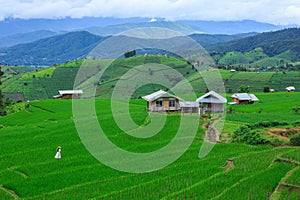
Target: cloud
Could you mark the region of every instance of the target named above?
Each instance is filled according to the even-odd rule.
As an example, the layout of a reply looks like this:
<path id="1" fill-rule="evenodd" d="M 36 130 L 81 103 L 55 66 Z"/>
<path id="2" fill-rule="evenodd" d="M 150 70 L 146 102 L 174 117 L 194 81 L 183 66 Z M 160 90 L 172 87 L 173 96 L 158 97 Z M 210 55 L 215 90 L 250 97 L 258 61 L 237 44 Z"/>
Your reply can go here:
<path id="1" fill-rule="evenodd" d="M 133 0 L 45 0 L 0 0 L 1 7 L 0 10 L 0 20 L 6 17 L 25 18 L 59 18 L 69 16 L 78 18 L 86 16 L 105 17 L 137 17 L 164 18 L 168 20 L 188 19 L 203 20 L 238 20 L 249 19 L 279 24 L 290 24 L 288 23 L 300 24 L 300 0 L 294 0 L 277 1 L 267 0 L 229 0 L 225 1 L 199 0 L 153 0 L 149 1 Z"/>
<path id="2" fill-rule="evenodd" d="M 300 5 L 299 7 L 292 5 L 294 6 L 288 6 L 285 12 L 285 15 L 290 18 L 297 19 L 297 21 L 300 21 Z"/>

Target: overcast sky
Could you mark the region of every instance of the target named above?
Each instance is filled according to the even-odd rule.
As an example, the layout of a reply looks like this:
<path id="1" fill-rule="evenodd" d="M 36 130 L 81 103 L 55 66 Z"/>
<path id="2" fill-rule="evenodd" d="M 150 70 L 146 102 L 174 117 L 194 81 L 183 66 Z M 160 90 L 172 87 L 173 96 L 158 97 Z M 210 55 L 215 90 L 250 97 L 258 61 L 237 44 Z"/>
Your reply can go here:
<path id="1" fill-rule="evenodd" d="M 22 18 L 59 18 L 68 16 L 76 18 L 85 16 L 106 17 L 119 17 L 123 18 L 132 17 L 157 17 L 164 18 L 168 20 L 191 19 L 198 20 L 239 20 L 248 19 L 277 24 L 300 24 L 300 0 L 0 0 L 0 21 L 7 17 Z"/>

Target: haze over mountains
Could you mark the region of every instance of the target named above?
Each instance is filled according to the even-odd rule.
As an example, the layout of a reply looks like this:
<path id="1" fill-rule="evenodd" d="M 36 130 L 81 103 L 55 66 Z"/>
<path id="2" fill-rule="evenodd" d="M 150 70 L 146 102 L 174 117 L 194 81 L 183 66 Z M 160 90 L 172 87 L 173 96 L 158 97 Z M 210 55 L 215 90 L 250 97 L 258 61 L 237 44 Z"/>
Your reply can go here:
<path id="1" fill-rule="evenodd" d="M 152 26 L 157 27 L 171 28 L 172 29 L 177 27 L 178 31 L 188 32 L 188 34 L 196 33 L 219 34 L 233 34 L 253 32 L 263 32 L 290 27 L 294 27 L 297 25 L 281 26 L 249 20 L 235 21 L 211 21 L 191 20 L 171 21 L 167 21 L 160 19 L 141 18 L 137 17 L 133 18 L 101 18 L 85 17 L 78 19 L 73 18 L 53 19 L 18 19 L 10 18 L 0 21 L 0 37 L 11 35 L 18 33 L 26 33 L 35 31 L 46 30 L 55 32 L 81 30 L 89 30 L 98 29 L 102 36 L 114 34 L 127 30 L 131 28 Z"/>
<path id="2" fill-rule="evenodd" d="M 50 65 L 57 64 L 76 59 L 83 59 L 99 42 L 108 37 L 132 29 L 147 27 L 166 28 L 179 32 L 184 35 L 188 35 L 210 51 L 226 52 L 233 51 L 249 51 L 257 47 L 261 47 L 273 56 L 282 52 L 279 48 L 284 46 L 283 50 L 287 51 L 292 50 L 293 54 L 293 60 L 297 59 L 299 55 L 295 52 L 299 49 L 295 46 L 299 40 L 299 29 L 290 29 L 274 32 L 287 27 L 247 20 L 241 21 L 225 21 L 221 22 L 211 21 L 200 21 L 186 20 L 170 22 L 160 19 L 156 20 L 148 18 L 130 18 L 126 19 L 110 18 L 93 18 L 87 17 L 80 19 L 65 18 L 63 19 L 7 19 L 0 22 L 0 62 L 4 64 L 15 65 Z M 270 45 L 277 46 L 277 50 L 271 52 Z M 261 34 L 258 33 L 273 31 L 273 32 Z"/>

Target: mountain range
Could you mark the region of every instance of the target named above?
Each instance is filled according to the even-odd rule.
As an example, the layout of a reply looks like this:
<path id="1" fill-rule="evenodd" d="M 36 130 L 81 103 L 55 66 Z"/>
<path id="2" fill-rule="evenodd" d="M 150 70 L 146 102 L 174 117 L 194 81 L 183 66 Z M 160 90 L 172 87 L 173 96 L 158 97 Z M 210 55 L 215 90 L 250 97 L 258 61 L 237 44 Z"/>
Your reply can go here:
<path id="1" fill-rule="evenodd" d="M 85 58 L 92 49 L 95 48 L 98 43 L 105 39 L 105 37 L 101 37 L 87 32 L 72 32 L 64 34 L 50 37 L 45 39 L 41 39 L 36 41 L 24 44 L 19 44 L 12 47 L 2 49 L 2 52 L 0 49 L 0 63 L 8 63 L 11 65 L 34 65 L 47 66 L 62 63 L 73 60 Z"/>
<path id="2" fill-rule="evenodd" d="M 86 58 L 90 52 L 94 48 L 102 41 L 111 36 L 104 37 L 85 31 L 76 31 L 68 33 L 61 34 L 31 42 L 23 44 L 19 44 L 14 46 L 0 49 L 0 62 L 4 64 L 13 65 L 33 65 L 46 66 L 63 63 L 69 61 Z M 250 33 L 246 34 L 228 35 L 220 34 L 216 35 L 202 34 L 193 34 L 188 36 L 197 42 L 205 48 L 207 48 L 217 44 L 240 39 L 249 36 L 255 35 L 257 33 Z M 123 41 L 130 42 L 134 42 L 138 39 L 133 40 L 129 37 L 123 36 L 121 43 L 126 46 Z M 146 44 L 151 45 L 147 39 L 142 39 L 137 42 Z M 166 45 L 172 45 L 172 38 L 170 38 Z M 181 38 L 180 37 L 173 39 L 177 40 Z M 159 50 L 154 52 L 159 53 Z"/>
<path id="3" fill-rule="evenodd" d="M 142 28 L 162 28 L 172 30 L 188 36 L 195 40 L 210 52 L 217 52 L 223 55 L 229 52 L 235 51 L 244 53 L 260 47 L 267 56 L 272 57 L 285 52 L 289 52 L 288 61 L 298 61 L 300 57 L 299 51 L 300 35 L 300 28 L 293 28 L 281 29 L 284 27 L 249 20 L 239 21 L 225 21 L 221 22 L 207 21 L 184 20 L 171 22 L 161 19 L 155 20 L 147 18 L 134 18 L 126 19 L 104 18 L 86 18 L 78 19 L 66 18 L 64 19 L 7 19 L 0 22 L 0 62 L 4 64 L 13 65 L 43 65 L 47 66 L 61 63 L 86 57 L 91 50 L 102 41 L 110 36 L 117 35 L 125 31 Z"/>
<path id="4" fill-rule="evenodd" d="M 188 34 L 203 32 L 209 34 L 235 34 L 253 32 L 263 32 L 282 29 L 285 28 L 298 26 L 294 25 L 283 26 L 249 20 L 233 21 L 214 21 L 192 20 L 187 20 L 169 21 L 162 19 L 154 19 L 138 17 L 132 18 L 92 17 L 85 17 L 82 18 L 42 19 L 24 19 L 8 18 L 0 21 L 0 37 L 21 33 L 27 33 L 35 31 L 45 30 L 55 32 L 68 32 L 78 30 L 90 30 L 99 33 L 103 36 L 115 34 L 130 29 L 138 27 L 161 27 L 173 29 L 173 25 L 176 30 L 183 33 L 189 32 Z"/>

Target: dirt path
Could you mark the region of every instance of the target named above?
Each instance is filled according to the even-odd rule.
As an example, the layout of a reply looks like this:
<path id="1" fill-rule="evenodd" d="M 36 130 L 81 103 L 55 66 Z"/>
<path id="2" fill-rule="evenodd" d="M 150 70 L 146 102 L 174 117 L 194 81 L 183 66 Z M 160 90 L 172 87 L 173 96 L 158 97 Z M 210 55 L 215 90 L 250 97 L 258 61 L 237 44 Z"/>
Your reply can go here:
<path id="1" fill-rule="evenodd" d="M 218 119 L 214 119 L 209 125 L 209 126 L 206 132 L 206 137 L 205 137 L 207 141 L 212 143 L 216 143 L 221 141 L 220 138 L 221 133 L 219 131 L 215 126 L 218 121 Z"/>

